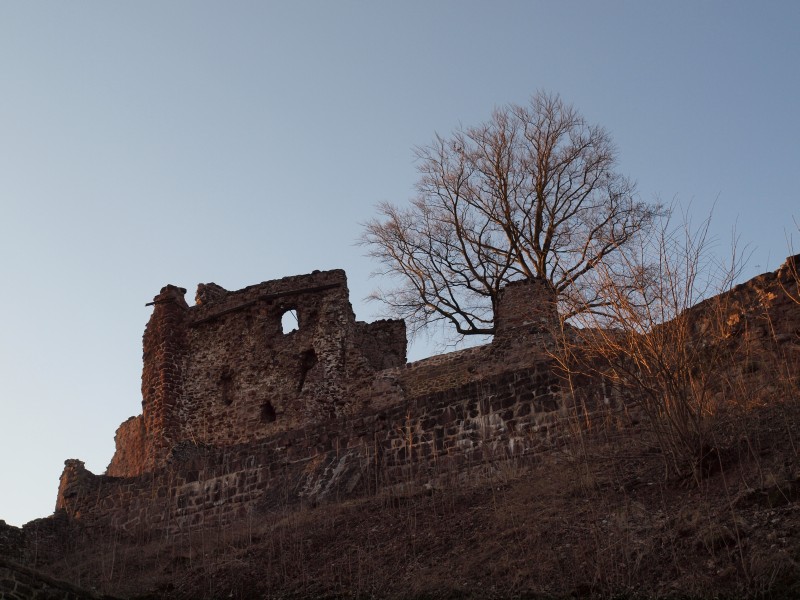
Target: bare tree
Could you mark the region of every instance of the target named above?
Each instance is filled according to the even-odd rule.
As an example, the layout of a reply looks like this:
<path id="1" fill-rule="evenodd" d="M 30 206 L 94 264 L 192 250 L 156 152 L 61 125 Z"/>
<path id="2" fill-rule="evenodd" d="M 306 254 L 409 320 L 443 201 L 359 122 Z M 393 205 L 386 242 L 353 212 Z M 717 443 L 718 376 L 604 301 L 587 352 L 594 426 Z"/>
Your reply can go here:
<path id="1" fill-rule="evenodd" d="M 418 196 L 404 209 L 385 202 L 379 206 L 379 217 L 366 223 L 361 240 L 382 266 L 378 273 L 393 276 L 399 285 L 387 291 L 377 290 L 371 297 L 385 303 L 393 315 L 405 318 L 413 331 L 437 322 L 449 322 L 460 336 L 495 333 L 493 317 L 499 291 L 510 280 L 532 277 L 545 278 L 559 295 L 561 312 L 566 318 L 581 311 L 601 309 L 607 302 L 591 274 L 601 261 L 613 272 L 615 254 L 648 228 L 662 207 L 637 201 L 634 183 L 617 171 L 616 148 L 605 129 L 590 124 L 572 107 L 556 96 L 540 92 L 534 95 L 526 106 L 510 105 L 496 109 L 485 124 L 456 130 L 450 137 L 436 136 L 431 144 L 416 148 L 420 178 L 417 183 Z"/>

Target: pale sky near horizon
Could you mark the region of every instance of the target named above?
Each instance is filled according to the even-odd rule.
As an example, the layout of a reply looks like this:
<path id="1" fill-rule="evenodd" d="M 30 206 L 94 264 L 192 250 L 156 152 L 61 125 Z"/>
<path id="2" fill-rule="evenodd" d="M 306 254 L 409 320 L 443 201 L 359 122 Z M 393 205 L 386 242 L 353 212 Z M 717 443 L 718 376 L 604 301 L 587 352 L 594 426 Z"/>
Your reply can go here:
<path id="1" fill-rule="evenodd" d="M 724 247 L 733 227 L 753 252 L 744 276 L 775 269 L 800 241 L 794 219 L 800 219 L 797 177 L 800 172 L 800 2 L 680 1 L 502 1 L 248 2 L 174 1 L 100 2 L 0 2 L 0 315 L 0 518 L 15 525 L 52 513 L 64 459 L 79 458 L 95 473 L 103 473 L 113 453 L 115 428 L 140 411 L 141 336 L 151 309 L 144 306 L 168 282 L 188 288 L 191 303 L 197 283 L 213 281 L 229 289 L 316 269 L 345 268 L 357 318 L 375 319 L 380 308 L 362 300 L 378 282 L 368 277 L 374 266 L 355 242 L 378 201 L 403 203 L 413 196 L 416 177 L 412 148 L 458 127 L 486 121 L 495 105 L 525 102 L 537 89 L 558 93 L 591 121 L 607 128 L 619 148 L 620 170 L 635 179 L 642 199 L 680 202 L 701 220 L 715 204 L 712 232 Z M 424 357 L 434 347 L 424 340 L 411 348 L 411 359 Z"/>

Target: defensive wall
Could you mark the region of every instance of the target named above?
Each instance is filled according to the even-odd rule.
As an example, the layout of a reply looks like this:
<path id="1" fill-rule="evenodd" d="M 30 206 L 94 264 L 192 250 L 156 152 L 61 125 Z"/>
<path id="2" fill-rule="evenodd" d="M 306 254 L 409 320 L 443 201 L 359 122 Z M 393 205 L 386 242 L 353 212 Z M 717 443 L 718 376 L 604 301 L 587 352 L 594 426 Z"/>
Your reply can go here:
<path id="1" fill-rule="evenodd" d="M 60 581 L 36 570 L 7 559 L 0 556 L 0 598 L 7 600 L 114 600 L 112 597 L 98 594 L 92 591 L 79 588 L 67 582 Z"/>
<path id="2" fill-rule="evenodd" d="M 532 451 L 551 442 L 550 426 L 565 414 L 567 402 L 548 353 L 558 319 L 552 292 L 541 280 L 515 282 L 504 289 L 497 314 L 497 334 L 492 343 L 406 365 L 405 327 L 401 321 L 357 322 L 350 306 L 344 272 L 329 271 L 271 281 L 230 293 L 214 284 L 200 284 L 194 307 L 185 304 L 183 289 L 167 285 L 153 301 L 154 310 L 144 335 L 143 414 L 123 423 L 116 434 L 117 450 L 105 475 L 91 474 L 79 460 L 68 460 L 59 487 L 57 509 L 86 526 L 115 529 L 133 535 L 157 529 L 177 533 L 254 516 L 279 502 L 302 500 L 317 502 L 335 496 L 363 493 L 406 479 L 410 470 L 435 477 L 446 469 L 459 468 Z M 288 310 L 297 311 L 297 331 L 281 331 L 281 315 Z"/>
<path id="3" fill-rule="evenodd" d="M 26 564 L 35 553 L 28 552 L 34 544 L 27 545 L 26 532 L 18 528 L 10 526 L 0 519 L 0 599 L 7 600 L 114 600 L 108 596 L 102 596 L 91 590 L 82 589 L 72 584 L 54 578 Z M 59 519 L 55 517 L 38 521 L 48 523 L 50 531 L 53 532 L 58 528 L 53 526 Z M 64 514 L 60 520 L 64 521 Z"/>
<path id="4" fill-rule="evenodd" d="M 602 381 L 584 379 L 568 392 L 553 357 L 557 346 L 558 317 L 552 292 L 539 280 L 518 281 L 505 287 L 496 312 L 497 333 L 490 344 L 405 364 L 405 327 L 399 321 L 356 322 L 349 303 L 344 272 L 330 271 L 267 282 L 231 293 L 211 283 L 199 286 L 194 307 L 185 303 L 182 289 L 167 285 L 155 299 L 153 313 L 144 335 L 143 414 L 126 421 L 117 432 L 117 451 L 105 475 L 91 474 L 79 460 L 67 460 L 59 488 L 56 512 L 83 527 L 134 536 L 163 532 L 177 534 L 259 516 L 279 505 L 297 501 L 316 502 L 370 492 L 414 477 L 416 481 L 514 456 L 538 452 L 558 443 L 562 424 L 576 405 L 587 411 L 615 401 Z M 697 336 L 707 335 L 712 320 L 721 339 L 746 340 L 754 348 L 746 365 L 733 365 L 744 376 L 754 376 L 759 364 L 775 364 L 775 352 L 785 359 L 780 365 L 798 365 L 800 357 L 800 296 L 797 285 L 798 257 L 792 257 L 777 272 L 764 274 L 693 309 L 692 317 Z M 280 329 L 281 314 L 290 309 L 298 311 L 298 331 L 285 332 Z"/>

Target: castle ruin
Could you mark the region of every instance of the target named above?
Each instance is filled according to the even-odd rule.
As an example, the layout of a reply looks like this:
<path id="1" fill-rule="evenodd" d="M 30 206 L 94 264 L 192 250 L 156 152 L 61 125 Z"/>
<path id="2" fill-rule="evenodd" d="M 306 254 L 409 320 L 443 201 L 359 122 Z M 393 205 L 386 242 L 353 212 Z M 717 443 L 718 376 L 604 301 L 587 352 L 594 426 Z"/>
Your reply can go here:
<path id="1" fill-rule="evenodd" d="M 155 529 L 178 533 L 213 524 L 223 524 L 267 507 L 277 493 L 276 478 L 293 481 L 289 496 L 316 502 L 332 495 L 363 493 L 401 477 L 410 464 L 422 470 L 521 454 L 548 442 L 548 427 L 565 414 L 566 402 L 547 351 L 558 320 L 553 292 L 540 280 L 514 282 L 504 289 L 497 311 L 497 331 L 493 343 L 407 364 L 405 324 L 399 320 L 383 320 L 372 323 L 357 322 L 350 305 L 345 272 L 334 270 L 284 278 L 230 292 L 213 283 L 198 285 L 194 306 L 185 303 L 185 289 L 168 285 L 152 300 L 153 311 L 143 337 L 142 414 L 126 420 L 116 433 L 116 451 L 104 476 L 90 473 L 79 460 L 68 460 L 60 482 L 56 509 L 85 524 L 110 527 L 128 534 Z M 281 318 L 290 310 L 296 317 L 296 329 L 283 331 Z"/>
<path id="2" fill-rule="evenodd" d="M 511 282 L 502 292 L 496 312 L 496 333 L 491 343 L 407 364 L 405 323 L 389 319 L 367 324 L 356 320 L 350 304 L 344 271 L 332 270 L 270 281 L 231 292 L 211 283 L 199 285 L 194 306 L 187 306 L 182 288 L 166 285 L 155 298 L 143 341 L 142 414 L 125 421 L 116 432 L 116 451 L 105 475 L 91 474 L 79 460 L 67 460 L 59 488 L 56 511 L 84 524 L 112 529 L 126 535 L 157 531 L 180 534 L 211 525 L 222 525 L 267 510 L 277 502 L 318 501 L 368 493 L 405 479 L 409 472 L 434 479 L 445 468 L 457 469 L 537 452 L 558 442 L 565 421 L 621 402 L 602 380 L 576 379 L 567 391 L 553 353 L 559 328 L 554 292 L 541 280 Z M 800 328 L 795 275 L 798 257 L 791 257 L 779 271 L 760 276 L 691 310 L 698 336 L 702 336 L 713 307 L 724 343 L 748 343 L 748 354 L 788 352 Z M 287 310 L 296 315 L 296 331 L 282 330 L 281 321 Z"/>
<path id="3" fill-rule="evenodd" d="M 232 292 L 212 283 L 198 285 L 194 306 L 187 305 L 184 288 L 166 285 L 152 301 L 153 311 L 143 337 L 142 414 L 126 420 L 116 432 L 116 450 L 105 474 L 90 473 L 79 459 L 67 459 L 60 481 L 55 514 L 17 529 L 0 522 L 0 597 L 97 598 L 29 567 L 45 565 L 54 573 L 85 544 L 123 544 L 134 552 L 152 542 L 188 546 L 212 532 L 247 529 L 300 507 L 379 493 L 399 498 L 413 485 L 421 491 L 501 470 L 511 458 L 540 456 L 562 447 L 570 430 L 588 433 L 596 418 L 604 421 L 600 431 L 639 427 L 642 417 L 621 391 L 572 328 L 559 322 L 554 294 L 543 280 L 513 281 L 503 289 L 495 313 L 496 334 L 490 343 L 407 364 L 405 324 L 401 321 L 359 322 L 352 312 L 344 271 L 334 270 L 272 280 Z M 761 275 L 682 313 L 688 343 L 703 352 L 727 357 L 710 368 L 708 392 L 722 400 L 746 388 L 768 403 L 797 388 L 800 369 L 800 256 L 793 256 L 778 271 Z M 563 369 L 575 356 L 591 365 L 589 371 Z M 566 339 L 572 358 L 561 351 Z"/>
<path id="4" fill-rule="evenodd" d="M 344 271 L 336 270 L 269 281 L 231 293 L 214 283 L 198 285 L 195 305 L 190 307 L 184 299 L 185 289 L 167 285 L 152 302 L 154 309 L 143 339 L 142 415 L 127 420 L 117 431 L 117 448 L 106 475 L 129 478 L 162 467 L 174 445 L 184 442 L 221 446 L 254 441 L 303 424 L 352 413 L 354 386 L 379 370 L 406 364 L 406 335 L 403 321 L 356 322 L 350 304 Z M 282 331 L 282 318 L 287 312 L 295 315 L 297 327 L 295 331 Z"/>

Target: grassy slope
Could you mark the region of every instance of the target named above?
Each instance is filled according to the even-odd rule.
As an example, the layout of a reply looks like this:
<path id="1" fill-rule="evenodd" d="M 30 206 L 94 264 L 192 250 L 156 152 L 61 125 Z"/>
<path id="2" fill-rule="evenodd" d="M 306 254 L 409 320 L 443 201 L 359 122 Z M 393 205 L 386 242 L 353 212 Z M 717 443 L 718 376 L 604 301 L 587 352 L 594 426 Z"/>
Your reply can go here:
<path id="1" fill-rule="evenodd" d="M 436 480 L 410 477 L 408 483 L 375 496 L 312 507 L 289 506 L 256 517 L 233 528 L 206 530 L 186 540 L 158 540 L 135 545 L 119 540 L 83 546 L 44 568 L 60 577 L 116 595 L 165 598 L 342 597 L 377 598 L 646 597 L 800 597 L 800 469 L 795 436 L 800 415 L 796 401 L 736 414 L 716 466 L 700 487 L 687 481 L 664 481 L 663 461 L 649 432 L 641 426 L 574 437 L 557 451 L 508 463 L 477 465 L 463 473 L 444 473 Z"/>

